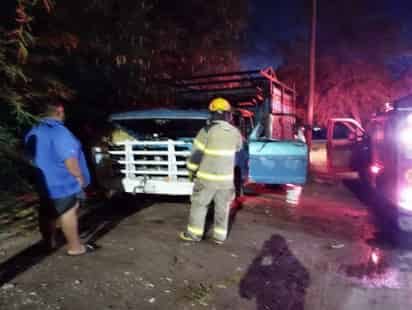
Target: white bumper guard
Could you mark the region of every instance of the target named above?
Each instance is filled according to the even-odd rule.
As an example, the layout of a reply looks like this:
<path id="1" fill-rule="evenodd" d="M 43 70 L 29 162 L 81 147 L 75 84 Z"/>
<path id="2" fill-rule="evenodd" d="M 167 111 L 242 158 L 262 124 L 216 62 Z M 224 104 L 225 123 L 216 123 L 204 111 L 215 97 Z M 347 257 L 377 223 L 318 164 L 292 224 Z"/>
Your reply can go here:
<path id="1" fill-rule="evenodd" d="M 188 177 L 189 174 L 186 165 L 187 158 L 191 152 L 187 150 L 191 143 L 180 141 L 169 140 L 165 141 L 125 141 L 115 144 L 121 150 L 112 150 L 108 152 L 117 164 L 120 164 L 122 177 L 122 184 L 125 192 L 134 193 L 161 194 L 170 195 L 192 195 L 193 184 Z"/>

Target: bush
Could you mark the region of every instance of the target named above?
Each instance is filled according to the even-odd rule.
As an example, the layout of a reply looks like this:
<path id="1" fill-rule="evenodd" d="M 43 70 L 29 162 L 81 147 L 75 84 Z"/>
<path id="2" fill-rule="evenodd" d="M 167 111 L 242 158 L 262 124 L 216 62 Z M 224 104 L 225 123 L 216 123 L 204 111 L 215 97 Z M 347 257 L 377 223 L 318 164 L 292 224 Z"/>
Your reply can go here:
<path id="1" fill-rule="evenodd" d="M 31 167 L 24 158 L 22 148 L 19 144 L 17 139 L 14 136 L 14 134 L 2 127 L 0 127 L 0 181 L 0 192 L 23 193 L 32 190 L 31 181 Z"/>

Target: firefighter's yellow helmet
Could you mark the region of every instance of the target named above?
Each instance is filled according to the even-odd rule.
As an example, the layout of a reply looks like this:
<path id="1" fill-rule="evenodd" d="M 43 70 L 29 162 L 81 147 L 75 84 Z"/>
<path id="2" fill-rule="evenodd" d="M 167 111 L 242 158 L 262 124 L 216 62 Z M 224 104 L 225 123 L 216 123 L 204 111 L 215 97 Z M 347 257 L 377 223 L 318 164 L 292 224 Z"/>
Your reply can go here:
<path id="1" fill-rule="evenodd" d="M 209 110 L 212 112 L 222 111 L 227 112 L 231 110 L 231 106 L 228 100 L 227 100 L 223 98 L 219 97 L 212 100 L 209 105 Z"/>

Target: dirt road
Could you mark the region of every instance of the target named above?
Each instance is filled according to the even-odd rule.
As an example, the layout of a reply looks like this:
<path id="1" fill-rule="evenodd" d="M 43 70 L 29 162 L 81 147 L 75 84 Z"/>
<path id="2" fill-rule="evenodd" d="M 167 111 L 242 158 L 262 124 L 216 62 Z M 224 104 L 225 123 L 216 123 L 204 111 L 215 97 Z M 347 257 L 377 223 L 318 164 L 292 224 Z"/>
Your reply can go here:
<path id="1" fill-rule="evenodd" d="M 412 302 L 411 296 L 412 251 L 383 242 L 367 208 L 343 185 L 311 184 L 305 189 L 300 206 L 288 209 L 277 192 L 266 189 L 241 201 L 242 206 L 234 215 L 229 240 L 221 247 L 207 240 L 197 244 L 184 243 L 178 240 L 177 233 L 185 228 L 189 204 L 186 199 L 146 198 L 117 199 L 110 204 L 96 204 L 82 219 L 83 236 L 101 245 L 103 249 L 86 256 L 73 258 L 65 256 L 63 248 L 45 256 L 37 244 L 38 236 L 36 232 L 1 241 L 0 246 L 0 309 L 76 309 L 80 310 L 107 309 L 243 309 L 247 310 L 286 309 L 330 310 L 335 309 L 410 309 Z"/>

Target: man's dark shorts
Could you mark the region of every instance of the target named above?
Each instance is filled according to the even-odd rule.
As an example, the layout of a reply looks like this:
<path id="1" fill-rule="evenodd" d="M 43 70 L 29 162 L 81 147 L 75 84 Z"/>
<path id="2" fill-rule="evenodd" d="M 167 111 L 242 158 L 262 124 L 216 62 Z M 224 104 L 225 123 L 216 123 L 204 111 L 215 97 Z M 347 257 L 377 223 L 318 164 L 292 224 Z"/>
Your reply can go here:
<path id="1" fill-rule="evenodd" d="M 43 215 L 52 218 L 57 218 L 77 205 L 78 202 L 82 199 L 84 194 L 82 193 L 77 193 L 72 195 L 60 198 L 54 199 L 46 197 L 42 197 L 40 200 L 39 212 Z"/>

